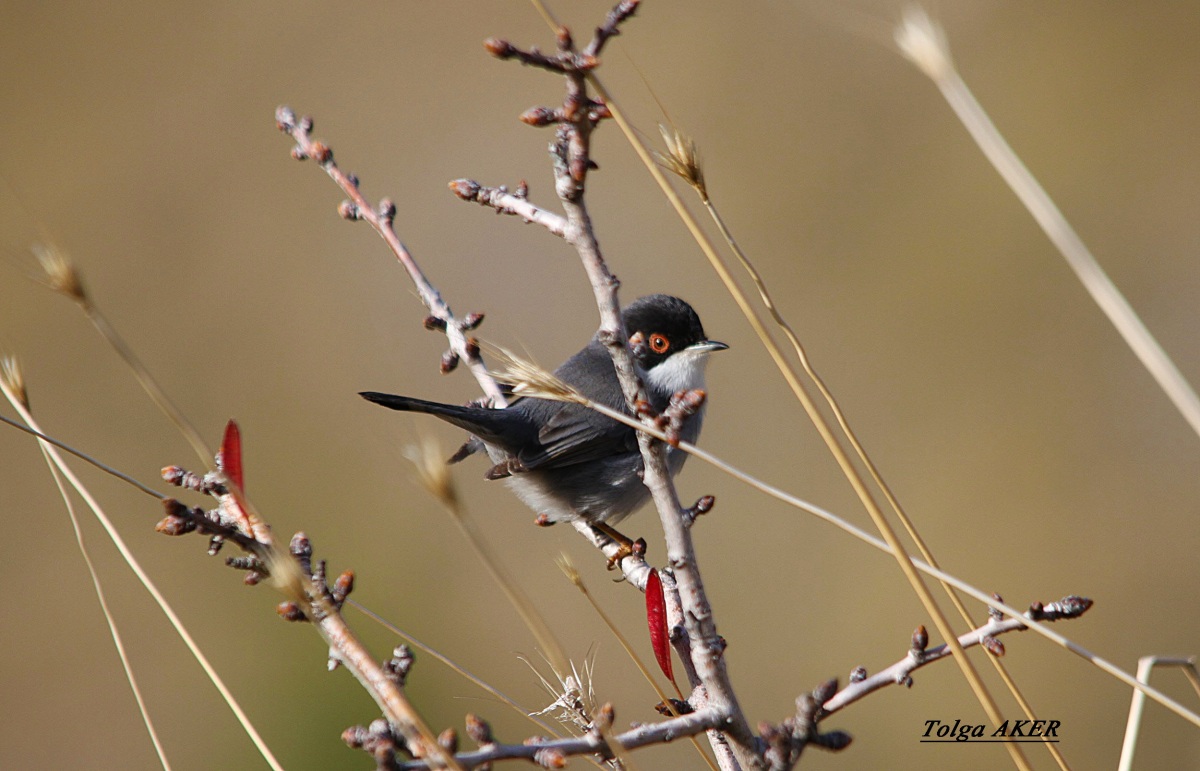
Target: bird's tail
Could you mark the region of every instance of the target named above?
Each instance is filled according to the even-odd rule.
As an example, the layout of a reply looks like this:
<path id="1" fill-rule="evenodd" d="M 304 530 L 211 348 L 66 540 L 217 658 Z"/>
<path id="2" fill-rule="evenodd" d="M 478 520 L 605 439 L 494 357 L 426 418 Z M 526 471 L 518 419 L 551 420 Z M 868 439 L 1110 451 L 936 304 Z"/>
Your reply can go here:
<path id="1" fill-rule="evenodd" d="M 434 415 L 453 423 L 457 422 L 454 418 L 465 419 L 470 414 L 467 408 L 398 395 L 376 392 L 360 392 L 360 396 L 372 402 L 394 410 L 424 413 Z"/>
<path id="2" fill-rule="evenodd" d="M 431 414 L 473 433 L 480 432 L 482 427 L 467 408 L 460 407 L 403 396 L 376 392 L 360 392 L 360 396 L 374 403 L 396 410 Z M 484 444 L 473 434 L 447 462 L 456 463 L 475 453 L 485 449 Z"/>
<path id="3" fill-rule="evenodd" d="M 375 392 L 360 392 L 360 396 L 372 402 L 395 410 L 430 414 L 458 427 L 462 428 L 488 441 L 499 441 L 503 444 L 503 427 L 512 421 L 512 416 L 503 410 L 486 410 L 428 401 L 411 397 Z"/>

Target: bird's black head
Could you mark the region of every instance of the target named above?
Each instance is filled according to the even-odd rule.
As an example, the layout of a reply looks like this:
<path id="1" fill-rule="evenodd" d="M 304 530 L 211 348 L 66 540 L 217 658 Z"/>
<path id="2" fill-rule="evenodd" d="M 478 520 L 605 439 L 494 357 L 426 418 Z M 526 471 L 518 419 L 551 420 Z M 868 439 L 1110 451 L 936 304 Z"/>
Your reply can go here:
<path id="1" fill-rule="evenodd" d="M 726 348 L 724 344 L 708 340 L 697 314 L 688 303 L 676 297 L 660 294 L 640 298 L 624 308 L 622 316 L 634 355 L 643 369 L 650 370 L 677 353 L 690 349 L 693 354 L 704 354 Z"/>

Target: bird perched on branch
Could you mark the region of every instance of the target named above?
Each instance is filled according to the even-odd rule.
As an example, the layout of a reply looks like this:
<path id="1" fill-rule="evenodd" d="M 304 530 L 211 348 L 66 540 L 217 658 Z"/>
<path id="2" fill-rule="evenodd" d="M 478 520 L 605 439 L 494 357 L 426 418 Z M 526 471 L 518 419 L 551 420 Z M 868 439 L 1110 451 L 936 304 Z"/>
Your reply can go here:
<path id="1" fill-rule="evenodd" d="M 468 431 L 473 435 L 451 461 L 458 461 L 477 451 L 485 449 L 493 464 L 486 474 L 487 479 L 505 479 L 518 496 L 547 523 L 582 519 L 592 525 L 613 525 L 642 506 L 650 495 L 642 480 L 643 463 L 634 429 L 580 404 L 524 396 L 505 409 L 451 405 L 377 392 L 363 392 L 360 396 L 391 409 L 430 414 Z M 707 338 L 697 314 L 688 303 L 675 297 L 659 294 L 640 298 L 625 308 L 621 317 L 653 410 L 663 412 L 676 392 L 702 389 L 709 354 L 729 346 Z M 586 346 L 554 371 L 555 376 L 592 401 L 630 414 L 609 353 L 597 333 Z M 704 418 L 702 405 L 681 425 L 679 439 L 695 444 Z M 668 447 L 667 463 L 672 478 L 680 470 L 688 453 Z"/>

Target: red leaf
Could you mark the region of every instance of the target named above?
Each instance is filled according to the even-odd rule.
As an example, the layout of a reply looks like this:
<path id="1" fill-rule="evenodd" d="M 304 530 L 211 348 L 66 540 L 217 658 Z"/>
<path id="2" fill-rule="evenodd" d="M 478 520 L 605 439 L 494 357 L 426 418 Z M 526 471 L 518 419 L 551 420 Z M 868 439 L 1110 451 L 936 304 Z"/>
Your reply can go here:
<path id="1" fill-rule="evenodd" d="M 674 683 L 671 654 L 663 586 L 656 569 L 651 569 L 645 592 L 647 621 L 652 645 L 656 659 L 662 671 L 670 681 Z"/>
<path id="2" fill-rule="evenodd" d="M 242 452 L 239 428 L 235 420 L 231 420 L 227 423 L 217 461 L 218 466 L 240 490 L 244 491 L 244 486 L 242 462 Z"/>

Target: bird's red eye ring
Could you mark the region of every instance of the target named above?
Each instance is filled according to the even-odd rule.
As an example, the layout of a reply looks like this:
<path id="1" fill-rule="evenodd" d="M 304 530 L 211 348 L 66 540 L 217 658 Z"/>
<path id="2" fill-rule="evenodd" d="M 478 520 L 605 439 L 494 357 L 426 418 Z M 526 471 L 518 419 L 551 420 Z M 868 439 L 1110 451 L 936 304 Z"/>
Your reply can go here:
<path id="1" fill-rule="evenodd" d="M 665 353 L 670 347 L 670 343 L 667 337 L 661 334 L 652 334 L 649 339 L 649 346 L 654 353 L 661 354 Z"/>

